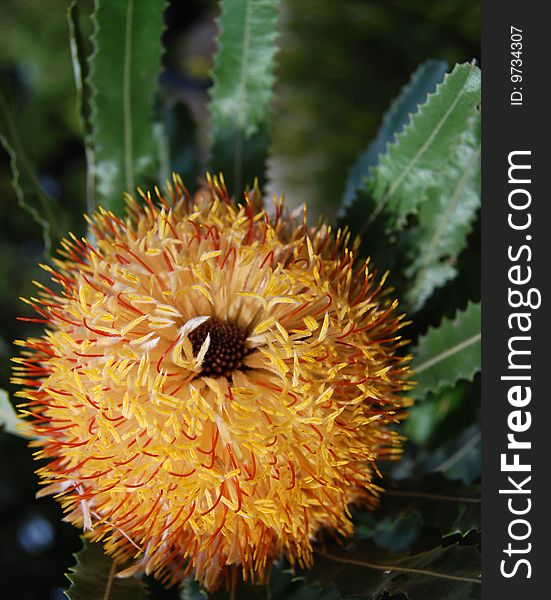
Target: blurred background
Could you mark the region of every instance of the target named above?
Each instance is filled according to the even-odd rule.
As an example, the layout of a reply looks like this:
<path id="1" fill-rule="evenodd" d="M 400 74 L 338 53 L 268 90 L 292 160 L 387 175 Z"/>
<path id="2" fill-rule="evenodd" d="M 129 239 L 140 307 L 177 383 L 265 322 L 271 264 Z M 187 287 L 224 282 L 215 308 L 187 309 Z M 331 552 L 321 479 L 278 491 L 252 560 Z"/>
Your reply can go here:
<path id="1" fill-rule="evenodd" d="M 273 109 L 269 191 L 284 195 L 293 205 L 307 201 L 314 211 L 333 216 L 342 195 L 348 168 L 375 133 L 385 110 L 418 64 L 430 58 L 444 59 L 451 64 L 480 58 L 479 0 L 342 0 L 288 0 L 283 9 L 276 99 Z M 71 64 L 66 12 L 69 0 L 2 0 L 0 7 L 0 83 L 3 94 L 18 106 L 15 116 L 21 142 L 38 171 L 41 185 L 56 199 L 61 226 L 83 235 L 86 167 Z M 72 553 L 80 547 L 77 530 L 61 522 L 62 512 L 52 499 L 35 500 L 36 482 L 32 457 L 25 441 L 0 431 L 0 572 L 4 574 L 2 597 L 26 600 L 56 600 L 64 597 L 61 590 L 68 585 L 63 573 L 73 562 Z M 166 16 L 164 71 L 161 76 L 161 112 L 171 135 L 174 165 L 183 174 L 189 188 L 193 189 L 205 162 L 204 142 L 209 128 L 205 118 L 210 65 L 214 46 L 216 2 L 207 0 L 171 1 Z M 36 265 L 44 259 L 41 229 L 20 206 L 11 185 L 9 157 L 0 147 L 0 388 L 13 391 L 9 383 L 10 358 L 15 352 L 12 341 L 36 333 L 30 325 L 16 321 L 16 315 L 30 316 L 18 297 L 34 294 L 33 279 L 45 279 Z M 464 418 L 466 424 L 476 419 L 477 401 Z M 470 242 L 476 260 L 478 239 L 476 229 Z M 93 8 L 91 0 L 79 2 L 85 15 Z M 177 597 L 176 591 L 158 592 L 158 597 Z M 455 400 L 451 394 L 447 405 L 451 416 Z M 424 431 L 415 431 L 414 436 L 423 441 Z M 17 582 L 17 588 L 10 589 L 9 581 Z M 89 34 L 89 21 L 82 24 Z M 435 410 L 428 402 L 426 411 Z"/>

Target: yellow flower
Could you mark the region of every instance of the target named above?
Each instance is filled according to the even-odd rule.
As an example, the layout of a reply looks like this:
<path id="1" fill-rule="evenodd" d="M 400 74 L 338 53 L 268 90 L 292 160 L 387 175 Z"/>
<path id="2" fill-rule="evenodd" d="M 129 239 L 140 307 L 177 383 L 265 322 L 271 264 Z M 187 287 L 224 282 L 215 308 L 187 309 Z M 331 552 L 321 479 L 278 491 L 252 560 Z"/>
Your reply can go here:
<path id="1" fill-rule="evenodd" d="M 375 506 L 379 494 L 377 461 L 398 455 L 400 439 L 388 426 L 397 421 L 406 402 L 399 392 L 408 388 L 406 360 L 397 355 L 402 317 L 382 290 L 384 282 L 363 263 L 355 264 L 354 249 L 347 248 L 348 234 L 323 225 L 312 229 L 277 202 L 272 217 L 248 200 L 241 206 L 230 199 L 222 183 L 209 179 L 209 187 L 192 198 L 177 177 L 168 201 L 158 194 L 158 206 L 146 195 L 143 208 L 131 199 L 126 222 L 101 208 L 89 221 L 94 242 L 69 236 L 51 274 L 61 292 L 41 286 L 40 297 L 29 300 L 47 326 L 42 338 L 23 341 L 14 381 L 26 387 L 18 394 L 27 400 L 20 408 L 33 424 L 37 459 L 48 459 L 37 471 L 44 488 L 39 494 L 57 494 L 71 523 L 83 528 L 91 540 L 103 540 L 106 552 L 118 559 L 136 559 L 126 574 L 143 571 L 175 583 L 191 572 L 210 589 L 217 587 L 232 565 L 241 565 L 243 578 L 263 582 L 274 559 L 282 555 L 303 568 L 311 565 L 314 540 L 322 529 L 350 535 L 352 526 L 347 506 L 352 502 Z"/>

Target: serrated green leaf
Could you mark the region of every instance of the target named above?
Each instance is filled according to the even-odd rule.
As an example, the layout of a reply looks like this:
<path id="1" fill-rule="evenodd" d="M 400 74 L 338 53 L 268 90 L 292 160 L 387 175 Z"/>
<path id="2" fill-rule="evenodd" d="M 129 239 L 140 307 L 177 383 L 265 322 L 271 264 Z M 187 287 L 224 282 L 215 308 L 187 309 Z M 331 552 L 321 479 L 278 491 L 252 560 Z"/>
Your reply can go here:
<path id="1" fill-rule="evenodd" d="M 0 389 L 0 428 L 11 434 L 26 438 L 31 438 L 32 436 L 29 425 L 23 420 L 19 418 L 15 409 L 11 403 L 7 392 Z"/>
<path id="2" fill-rule="evenodd" d="M 362 187 L 371 167 L 376 165 L 380 155 L 384 153 L 388 144 L 394 141 L 396 134 L 400 133 L 421 104 L 425 102 L 428 94 L 433 92 L 437 84 L 441 82 L 448 68 L 446 61 L 429 60 L 419 66 L 385 114 L 380 128 L 376 137 L 359 157 L 350 171 L 346 184 L 341 207 L 341 211 L 351 205 L 356 198 L 357 190 Z"/>
<path id="3" fill-rule="evenodd" d="M 472 64 L 461 64 L 456 66 L 412 117 L 410 123 L 388 148 L 386 153 L 381 157 L 370 181 L 372 192 L 377 203 L 377 210 L 368 220 L 364 228 L 368 227 L 378 213 L 384 210 L 389 214 L 389 229 L 402 229 L 408 216 L 416 211 L 426 199 L 428 189 L 437 184 L 439 175 L 450 163 L 453 149 L 459 144 L 477 110 L 480 99 L 480 70 Z"/>
<path id="4" fill-rule="evenodd" d="M 142 581 L 134 577 L 116 578 L 117 568 L 114 561 L 105 555 L 100 543 L 90 543 L 83 539 L 83 549 L 75 554 L 76 563 L 65 576 L 72 582 L 69 589 L 64 592 L 68 600 L 96 600 L 100 598 L 104 600 L 145 600 L 148 596 L 147 587 Z"/>
<path id="5" fill-rule="evenodd" d="M 146 187 L 157 180 L 159 167 L 158 148 L 158 139 L 155 134 L 153 120 L 153 103 L 158 84 L 162 52 L 161 35 L 164 28 L 163 18 L 166 0 L 150 0 L 144 3 L 133 0 L 96 0 L 94 16 L 95 31 L 92 38 L 94 51 L 90 59 L 90 73 L 87 81 L 92 91 L 92 143 L 94 159 L 96 202 L 118 213 L 122 212 L 124 205 L 123 192 L 134 193 L 137 186 Z"/>
<path id="6" fill-rule="evenodd" d="M 35 169 L 25 150 L 24 145 L 20 137 L 16 121 L 13 115 L 7 95 L 0 88 L 0 142 L 10 157 L 10 164 L 12 175 L 12 183 L 20 207 L 32 216 L 33 220 L 42 228 L 45 248 L 45 252 L 49 253 L 51 247 L 56 245 L 61 237 L 62 227 L 59 217 L 56 213 L 55 200 L 49 196 L 41 186 Z"/>
<path id="7" fill-rule="evenodd" d="M 480 204 L 480 115 L 476 114 L 469 129 L 463 136 L 446 168 L 443 169 L 436 185 L 428 190 L 428 198 L 420 207 L 418 215 L 418 224 L 410 234 L 409 242 L 413 252 L 413 259 L 406 273 L 411 279 L 406 298 L 413 310 L 419 310 L 434 290 L 456 275 L 455 260 L 461 251 L 465 248 L 468 235 Z"/>
<path id="8" fill-rule="evenodd" d="M 469 303 L 465 311 L 458 311 L 453 319 L 444 318 L 437 328 L 430 328 L 420 339 L 412 351 L 413 357 L 412 366 L 417 385 L 410 395 L 417 399 L 422 399 L 429 391 L 436 392 L 443 387 L 452 385 L 460 379 L 470 380 L 480 369 L 481 336 L 480 329 L 481 312 L 479 303 Z"/>
<path id="9" fill-rule="evenodd" d="M 223 171 L 231 193 L 239 193 L 243 185 L 252 185 L 255 177 L 259 177 L 261 185 L 264 174 L 267 140 L 267 118 L 275 79 L 274 72 L 279 7 L 282 0 L 220 0 L 221 14 L 217 21 L 219 30 L 218 47 L 213 67 L 210 110 L 212 121 L 212 167 L 216 172 Z"/>
<path id="10" fill-rule="evenodd" d="M 73 0 L 70 4 L 67 10 L 67 20 L 69 31 L 69 37 L 71 57 L 77 100 L 77 112 L 85 137 L 91 133 L 90 112 L 90 108 L 85 100 L 85 88 L 87 84 L 85 80 L 88 74 L 88 64 L 86 56 L 85 42 L 80 25 L 80 13 L 78 0 Z"/>
<path id="11" fill-rule="evenodd" d="M 337 549 L 317 554 L 314 567 L 307 579 L 334 582 L 335 586 L 344 597 L 351 596 L 358 599 L 372 600 L 385 593 L 392 594 L 405 593 L 410 600 L 432 600 L 439 598 L 450 600 L 474 600 L 480 598 L 480 553 L 475 547 L 454 545 L 445 548 L 439 547 L 431 551 L 413 555 L 394 554 L 366 541 L 359 541 L 344 549 Z"/>

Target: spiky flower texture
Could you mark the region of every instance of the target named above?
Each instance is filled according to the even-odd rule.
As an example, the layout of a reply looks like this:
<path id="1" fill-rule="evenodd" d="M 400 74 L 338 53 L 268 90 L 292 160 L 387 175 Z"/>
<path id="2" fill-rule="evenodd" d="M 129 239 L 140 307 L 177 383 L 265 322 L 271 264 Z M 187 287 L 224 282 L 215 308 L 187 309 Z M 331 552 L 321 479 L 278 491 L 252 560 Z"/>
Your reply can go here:
<path id="1" fill-rule="evenodd" d="M 37 459 L 47 459 L 37 472 L 44 487 L 39 494 L 55 494 L 64 507 L 68 521 L 84 529 L 91 540 L 103 540 L 106 552 L 120 560 L 135 560 L 125 573 L 147 572 L 174 583 L 191 573 L 209 589 L 216 588 L 234 565 L 240 565 L 244 579 L 264 581 L 274 560 L 282 555 L 303 568 L 312 565 L 313 543 L 321 530 L 351 534 L 350 502 L 375 506 L 379 492 L 377 462 L 399 454 L 399 438 L 388 426 L 397 421 L 406 402 L 399 393 L 407 387 L 407 361 L 399 356 L 401 317 L 383 289 L 384 278 L 377 278 L 365 262 L 357 265 L 345 231 L 332 232 L 328 226 L 308 227 L 305 219 L 288 214 L 280 201 L 271 216 L 247 197 L 242 205 L 232 201 L 217 178 L 192 198 L 177 177 L 166 198 L 144 195 L 143 206 L 131 200 L 125 222 L 102 208 L 89 219 L 93 241 L 70 236 L 50 273 L 60 292 L 41 286 L 39 297 L 29 300 L 47 327 L 42 338 L 23 341 L 14 382 L 23 385 L 21 410 L 32 422 Z"/>

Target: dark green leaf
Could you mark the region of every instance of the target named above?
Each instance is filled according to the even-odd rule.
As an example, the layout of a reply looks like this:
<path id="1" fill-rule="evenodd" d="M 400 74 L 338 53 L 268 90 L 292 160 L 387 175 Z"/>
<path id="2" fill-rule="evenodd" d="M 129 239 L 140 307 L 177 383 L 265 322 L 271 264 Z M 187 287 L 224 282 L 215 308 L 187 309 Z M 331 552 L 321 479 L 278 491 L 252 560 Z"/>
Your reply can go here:
<path id="1" fill-rule="evenodd" d="M 396 480 L 387 479 L 387 488 L 381 499 L 380 504 L 375 511 L 357 510 L 353 513 L 357 538 L 363 540 L 371 540 L 381 547 L 397 552 L 411 551 L 412 546 L 422 549 L 423 535 L 427 527 L 434 527 L 438 532 L 438 539 L 457 534 L 463 536 L 474 530 L 479 532 L 481 524 L 480 486 L 472 485 L 467 486 L 461 481 L 448 479 L 441 473 L 421 474 L 417 478 Z"/>
<path id="2" fill-rule="evenodd" d="M 452 151 L 460 142 L 477 110 L 480 99 L 480 70 L 472 64 L 462 64 L 456 66 L 412 117 L 410 122 L 389 146 L 374 170 L 369 183 L 378 208 L 367 220 L 364 229 L 370 226 L 379 212 L 386 211 L 389 216 L 388 230 L 403 228 L 408 216 L 415 213 L 426 199 L 428 189 L 438 184 L 441 171 L 448 167 L 453 155 Z"/>
<path id="3" fill-rule="evenodd" d="M 481 526 L 480 517 L 480 486 L 474 485 L 467 486 L 461 481 L 453 481 L 445 478 L 440 474 L 432 474 L 412 479 L 397 481 L 383 493 L 380 505 L 373 513 L 367 513 L 377 524 L 384 519 L 393 523 L 411 515 L 419 515 L 423 524 L 435 526 L 443 537 L 458 533 L 463 535 L 472 530 L 479 530 Z M 366 515 L 362 515 L 359 522 L 363 523 Z"/>
<path id="4" fill-rule="evenodd" d="M 427 199 L 420 207 L 418 217 L 419 223 L 410 234 L 409 241 L 412 252 L 412 260 L 406 273 L 411 279 L 406 298 L 413 310 L 418 310 L 434 290 L 456 275 L 455 261 L 466 245 L 466 241 L 480 203 L 480 115 L 476 114 L 469 129 L 462 137 L 460 142 L 454 150 L 452 158 L 437 178 L 438 184 L 429 189 Z"/>
<path id="5" fill-rule="evenodd" d="M 124 207 L 123 192 L 134 193 L 136 186 L 146 187 L 157 180 L 159 167 L 158 148 L 158 138 L 155 134 L 153 120 L 153 103 L 158 81 L 162 51 L 161 36 L 164 27 L 163 18 L 166 0 L 150 0 L 144 3 L 133 0 L 97 0 L 94 15 L 95 30 L 93 36 L 94 51 L 90 61 L 90 71 L 88 82 L 92 91 L 92 141 L 96 187 L 96 201 L 119 214 Z"/>
<path id="6" fill-rule="evenodd" d="M 181 102 L 169 102 L 164 108 L 164 130 L 167 135 L 165 142 L 167 146 L 166 152 L 169 158 L 168 173 L 175 172 L 179 174 L 185 182 L 194 182 L 199 174 L 199 154 L 196 127 L 194 120 L 187 105 Z"/>
<path id="7" fill-rule="evenodd" d="M 418 402 L 408 410 L 408 416 L 404 424 L 404 432 L 408 439 L 419 445 L 423 445 L 428 442 L 432 434 L 436 431 L 443 421 L 456 411 L 461 409 L 466 398 L 466 394 L 464 386 L 455 385 L 454 387 L 441 389 L 438 394 L 429 394 L 422 402 Z"/>
<path id="8" fill-rule="evenodd" d="M 337 590 L 332 586 L 322 587 L 318 585 L 308 583 L 307 580 L 300 578 L 294 578 L 285 592 L 279 595 L 271 595 L 271 600 L 341 600 L 341 596 Z"/>
<path id="9" fill-rule="evenodd" d="M 180 589 L 180 600 L 206 600 L 208 597 L 208 595 L 201 587 L 196 581 L 191 578 L 187 578 L 184 582 Z"/>
<path id="10" fill-rule="evenodd" d="M 395 552 L 405 552 L 417 538 L 423 523 L 421 516 L 418 511 L 409 511 L 399 512 L 386 517 L 386 512 L 377 510 L 376 514 L 370 511 L 365 511 L 360 514 L 357 519 L 356 535 L 359 540 L 371 540 L 380 546 Z"/>
<path id="11" fill-rule="evenodd" d="M 284 560 L 273 566 L 270 579 L 267 585 L 254 585 L 242 581 L 239 573 L 234 593 L 231 595 L 223 588 L 207 595 L 210 600 L 228 600 L 228 598 L 235 598 L 241 600 L 341 600 L 341 596 L 332 585 L 321 587 L 317 584 L 308 582 L 306 576 L 298 575 Z M 182 591 L 182 600 L 200 600 L 207 597 L 199 594 L 205 594 L 195 582 L 188 581 L 187 591 Z M 186 596 L 186 592 L 193 595 Z"/>
<path id="12" fill-rule="evenodd" d="M 480 321 L 481 316 L 479 303 L 469 303 L 465 311 L 458 311 L 453 319 L 443 319 L 438 327 L 429 329 L 419 340 L 412 352 L 413 356 L 412 366 L 414 370 L 417 385 L 410 395 L 417 399 L 422 399 L 430 391 L 435 392 L 445 386 L 453 385 L 457 381 L 461 379 L 471 380 L 480 368 L 480 352 L 481 344 Z"/>
<path id="13" fill-rule="evenodd" d="M 210 110 L 212 118 L 212 146 L 213 152 L 212 165 L 215 172 L 223 171 L 230 191 L 236 195 L 244 185 L 252 185 L 256 176 L 263 183 L 267 142 L 267 118 L 275 79 L 274 72 L 278 16 L 280 0 L 221 0 L 221 12 L 218 22 L 219 31 L 218 46 L 213 68 Z"/>
<path id="14" fill-rule="evenodd" d="M 239 599 L 248 600 L 267 600 L 267 590 L 266 586 L 256 585 L 251 585 L 250 583 L 246 583 L 239 579 L 236 585 L 234 596 Z M 209 600 L 230 600 L 230 594 L 225 589 L 221 588 L 215 592 L 211 593 L 207 596 Z"/>
<path id="15" fill-rule="evenodd" d="M 350 228 L 352 236 L 361 235 L 361 241 L 360 252 L 362 256 L 370 257 L 380 272 L 390 271 L 390 281 L 392 286 L 402 293 L 403 286 L 401 281 L 406 279 L 403 273 L 407 266 L 407 247 L 405 237 L 395 232 L 391 232 L 392 217 L 386 210 L 378 211 L 378 205 L 371 190 L 367 184 L 365 187 L 357 190 L 356 200 L 346 211 L 346 215 L 338 221 L 338 226 Z M 371 217 L 371 224 L 367 233 L 363 234 L 362 228 Z"/>
<path id="16" fill-rule="evenodd" d="M 430 551 L 414 555 L 394 554 L 366 541 L 358 541 L 346 548 L 317 553 L 315 566 L 307 579 L 333 583 L 343 596 L 351 596 L 359 599 L 372 600 L 378 598 L 384 593 L 394 594 L 405 593 L 409 600 L 432 600 L 436 599 L 457 600 L 474 600 L 480 598 L 480 553 L 474 546 L 450 546 L 446 548 L 440 547 Z"/>
<path id="17" fill-rule="evenodd" d="M 480 379 L 477 375 L 472 381 L 460 380 L 452 387 L 445 387 L 435 394 L 431 393 L 412 408 L 407 420 L 403 423 L 400 429 L 408 438 L 402 459 L 394 465 L 388 464 L 386 469 L 401 487 L 403 481 L 409 478 L 413 480 L 423 477 L 428 473 L 441 472 L 449 479 L 459 479 L 468 485 L 480 479 L 480 429 L 479 425 Z M 424 419 L 428 422 L 424 425 L 420 424 Z"/>
<path id="18" fill-rule="evenodd" d="M 91 137 L 92 129 L 90 99 L 91 91 L 87 79 L 89 72 L 89 67 L 86 52 L 85 41 L 80 24 L 80 10 L 77 0 L 73 0 L 67 11 L 69 30 L 71 55 L 77 98 L 77 110 L 83 135 L 87 166 L 86 196 L 87 200 L 87 209 L 90 214 L 95 208 L 95 179 L 94 156 Z"/>
<path id="19" fill-rule="evenodd" d="M 384 153 L 388 144 L 394 142 L 396 134 L 400 133 L 411 117 L 425 101 L 428 94 L 433 92 L 437 84 L 441 82 L 448 68 L 448 64 L 442 61 L 430 60 L 418 66 L 407 85 L 402 89 L 400 94 L 393 102 L 384 117 L 376 138 L 371 142 L 366 150 L 361 154 L 349 173 L 343 198 L 341 210 L 351 205 L 356 197 L 357 190 L 362 187 L 371 167 L 376 165 L 380 155 Z"/>
<path id="20" fill-rule="evenodd" d="M 481 472 L 481 432 L 478 424 L 473 424 L 462 432 L 459 436 L 441 445 L 427 456 L 422 467 L 426 472 L 441 472 L 451 479 L 460 479 L 467 485 L 479 480 Z"/>
<path id="21" fill-rule="evenodd" d="M 72 567 L 66 576 L 71 582 L 70 588 L 64 592 L 69 600 L 132 600 L 145 600 L 148 596 L 148 592 L 144 583 L 135 577 L 120 578 L 116 577 L 117 568 L 115 562 L 104 554 L 101 544 L 88 542 L 83 540 L 84 548 L 75 555 L 76 565 Z"/>
<path id="22" fill-rule="evenodd" d="M 275 566 L 270 577 L 269 588 L 262 597 L 272 600 L 340 600 L 341 596 L 333 586 L 321 587 L 319 585 L 308 582 L 306 577 L 299 576 L 291 569 L 284 564 L 280 564 Z"/>
<path id="23" fill-rule="evenodd" d="M 56 214 L 55 202 L 45 191 L 41 186 L 34 168 L 25 150 L 19 134 L 17 124 L 13 116 L 9 101 L 1 89 L 0 91 L 0 142 L 10 157 L 10 163 L 12 174 L 12 184 L 16 193 L 20 207 L 30 214 L 36 223 L 42 227 L 46 254 L 50 251 L 51 246 L 56 244 L 60 238 L 62 229 L 59 225 L 59 218 Z"/>

